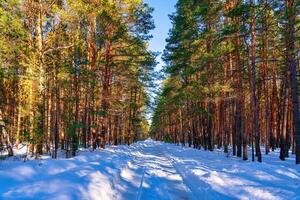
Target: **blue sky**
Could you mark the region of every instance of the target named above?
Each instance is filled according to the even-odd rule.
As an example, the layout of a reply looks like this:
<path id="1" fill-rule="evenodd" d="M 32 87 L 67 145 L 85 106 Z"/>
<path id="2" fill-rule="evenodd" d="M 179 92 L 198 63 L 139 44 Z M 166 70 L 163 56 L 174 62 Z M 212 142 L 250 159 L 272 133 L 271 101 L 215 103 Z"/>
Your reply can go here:
<path id="1" fill-rule="evenodd" d="M 172 27 L 171 22 L 168 15 L 173 13 L 174 11 L 175 13 L 175 5 L 177 1 L 178 0 L 145 0 L 145 2 L 155 9 L 153 13 L 153 17 L 155 22 L 156 29 L 152 31 L 153 38 L 150 42 L 150 44 L 149 48 L 153 51 L 159 52 L 163 52 L 166 43 L 165 41 L 168 36 L 169 29 Z M 159 57 L 158 59 L 159 64 L 157 67 L 158 71 L 160 69 L 163 64 L 163 63 Z"/>
<path id="2" fill-rule="evenodd" d="M 175 12 L 175 5 L 177 1 L 178 0 L 144 0 L 146 4 L 147 3 L 152 7 L 154 8 L 153 16 L 155 23 L 156 28 L 150 33 L 154 36 L 153 37 L 150 42 L 149 45 L 150 50 L 157 52 L 161 52 L 162 53 L 165 47 L 166 43 L 166 41 L 165 41 L 168 36 L 169 31 L 172 26 L 171 22 L 168 16 L 174 12 Z M 162 70 L 163 62 L 160 56 L 156 59 L 159 63 L 156 68 L 158 72 L 161 68 Z M 149 124 L 151 124 L 152 112 L 151 112 L 147 114 L 147 116 Z M 160 81 L 157 81 L 158 84 L 160 84 Z"/>

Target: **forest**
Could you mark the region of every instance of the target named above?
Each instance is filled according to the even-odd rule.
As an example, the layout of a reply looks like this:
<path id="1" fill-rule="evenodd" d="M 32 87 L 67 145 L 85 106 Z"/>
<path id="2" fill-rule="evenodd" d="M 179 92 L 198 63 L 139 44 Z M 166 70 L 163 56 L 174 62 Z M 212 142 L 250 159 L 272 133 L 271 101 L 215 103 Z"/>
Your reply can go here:
<path id="1" fill-rule="evenodd" d="M 9 155 L 13 155 L 13 146 L 25 142 L 30 143 L 28 151 L 35 155 L 48 152 L 55 158 L 59 148 L 67 150 L 68 157 L 74 156 L 79 147 L 105 148 L 105 144 L 129 144 L 147 137 L 149 126 L 147 114 L 151 105 L 151 88 L 155 87 L 157 74 L 155 70 L 157 54 L 147 48 L 154 22 L 151 14 L 154 9 L 140 1 L 98 1 L 28 0 L 24 1 L 12 0 L 1 0 L 0 32 L 0 91 L 1 147 L 8 149 Z M 278 1 L 247 1 L 179 0 L 176 6 L 176 12 L 170 16 L 173 26 L 170 31 L 163 57 L 166 64 L 161 73 L 164 78 L 161 89 L 155 101 L 153 118 L 149 134 L 156 139 L 211 150 L 223 147 L 226 153 L 231 146 L 232 154 L 247 160 L 249 146 L 252 151 L 252 160 L 262 161 L 262 156 L 280 147 L 280 159 L 285 160 L 289 155 L 289 148 L 296 157 L 296 163 L 300 164 L 300 132 L 298 75 L 299 67 L 299 2 L 294 0 Z M 262 153 L 260 146 L 264 146 Z"/>
<path id="2" fill-rule="evenodd" d="M 208 0 L 179 0 L 176 6 L 176 12 L 170 16 L 173 26 L 170 31 L 163 57 L 166 64 L 163 70 L 165 78 L 163 82 L 161 91 L 157 98 L 150 133 L 155 139 L 180 144 L 186 144 L 190 147 L 212 151 L 216 148 L 223 148 L 225 153 L 230 153 L 245 160 L 249 159 L 248 151 L 252 161 L 262 162 L 262 155 L 280 148 L 280 159 L 284 160 L 289 157 L 290 149 L 296 156 L 296 163 L 300 164 L 299 78 L 300 32 L 300 2 L 292 0 L 279 1 L 261 0 L 251 0 L 247 1 L 233 0 L 220 1 Z"/>
<path id="3" fill-rule="evenodd" d="M 0 199 L 7 200 L 133 200 L 249 200 L 295 200 L 300 198 L 300 94 L 300 0 L 0 0 Z"/>
<path id="4" fill-rule="evenodd" d="M 65 149 L 67 158 L 75 155 L 79 147 L 105 148 L 105 144 L 128 144 L 146 137 L 148 124 L 146 117 L 149 101 L 148 88 L 153 86 L 154 71 L 156 54 L 147 49 L 147 42 L 151 37 L 149 31 L 155 27 L 151 16 L 152 8 L 138 0 L 113 1 L 57 0 L 0 0 L 0 111 L 1 129 L 1 147 L 9 150 L 9 155 L 13 156 L 13 147 L 25 142 L 29 144 L 28 152 L 35 156 L 45 153 L 49 153 L 56 159 L 58 149 Z"/>

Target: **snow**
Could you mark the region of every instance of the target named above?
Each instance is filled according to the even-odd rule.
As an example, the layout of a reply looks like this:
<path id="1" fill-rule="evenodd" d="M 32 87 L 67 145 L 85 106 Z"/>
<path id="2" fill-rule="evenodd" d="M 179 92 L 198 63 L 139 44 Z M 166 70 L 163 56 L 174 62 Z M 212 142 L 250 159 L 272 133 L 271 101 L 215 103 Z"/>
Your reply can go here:
<path id="1" fill-rule="evenodd" d="M 220 151 L 211 152 L 181 147 L 175 145 L 158 142 L 149 139 L 129 146 L 115 146 L 92 152 L 85 150 L 80 151 L 78 156 L 74 158 L 53 160 L 46 156 L 39 160 L 31 160 L 24 162 L 17 160 L 6 160 L 0 161 L 0 199 L 44 199 L 67 200 L 79 199 L 88 200 L 136 200 L 152 200 L 215 199 L 300 199 L 300 167 L 295 165 L 293 155 L 285 161 L 278 160 L 278 152 L 273 152 L 269 155 L 265 155 L 261 164 L 243 160 L 233 157 L 229 157 Z M 22 154 L 22 149 L 17 153 Z"/>

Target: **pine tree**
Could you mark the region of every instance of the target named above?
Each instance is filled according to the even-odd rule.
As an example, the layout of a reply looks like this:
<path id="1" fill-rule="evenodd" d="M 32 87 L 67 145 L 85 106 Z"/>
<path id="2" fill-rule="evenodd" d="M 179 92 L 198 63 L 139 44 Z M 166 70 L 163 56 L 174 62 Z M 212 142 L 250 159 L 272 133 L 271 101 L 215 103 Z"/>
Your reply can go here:
<path id="1" fill-rule="evenodd" d="M 157 99 L 150 133 L 156 138 L 182 144 L 212 150 L 215 146 L 224 148 L 224 152 L 229 152 L 227 147 L 232 146 L 231 154 L 248 159 L 248 146 L 252 146 L 252 160 L 262 161 L 261 144 L 265 145 L 266 154 L 280 146 L 282 160 L 289 156 L 289 150 L 297 151 L 297 128 L 293 127 L 298 125 L 297 102 L 297 67 L 295 49 L 298 44 L 295 39 L 299 36 L 295 28 L 298 27 L 298 18 L 295 14 L 299 8 L 294 1 L 277 2 L 261 1 L 232 1 L 218 2 L 206 0 L 192 1 L 178 1 L 175 13 L 170 17 L 173 24 L 164 54 L 166 65 L 164 71 L 166 79 Z M 293 118 L 294 124 L 290 123 Z"/>

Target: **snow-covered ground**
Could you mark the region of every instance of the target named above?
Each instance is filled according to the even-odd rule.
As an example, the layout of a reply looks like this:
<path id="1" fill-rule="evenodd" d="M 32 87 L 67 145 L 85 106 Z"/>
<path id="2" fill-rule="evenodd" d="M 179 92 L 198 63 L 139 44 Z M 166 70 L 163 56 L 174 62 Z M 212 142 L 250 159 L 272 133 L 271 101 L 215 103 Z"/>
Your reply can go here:
<path id="1" fill-rule="evenodd" d="M 81 151 L 77 157 L 69 159 L 50 160 L 52 159 L 32 160 L 26 162 L 5 160 L 0 162 L 0 199 L 45 199 L 66 200 L 70 199 L 113 200 L 123 199 L 128 200 L 165 200 L 228 199 L 300 199 L 300 167 L 295 165 L 293 156 L 285 162 L 279 161 L 277 152 L 264 157 L 264 162 L 260 164 L 229 157 L 220 152 L 208 152 L 157 142 L 150 140 L 134 144 L 130 147 L 126 146 L 110 147 L 106 149 L 93 152 Z"/>

